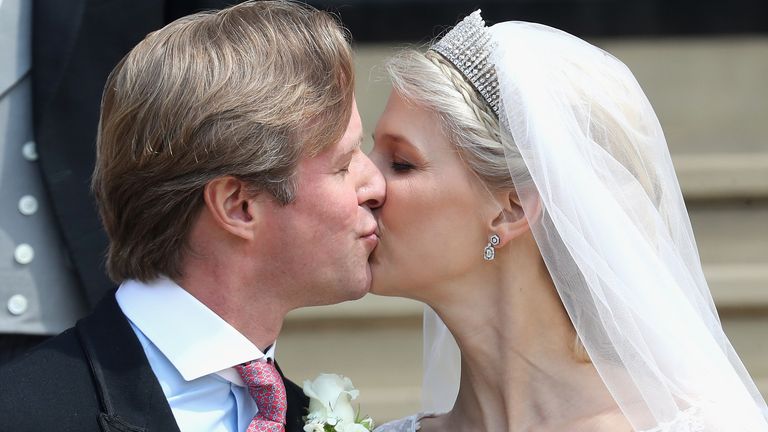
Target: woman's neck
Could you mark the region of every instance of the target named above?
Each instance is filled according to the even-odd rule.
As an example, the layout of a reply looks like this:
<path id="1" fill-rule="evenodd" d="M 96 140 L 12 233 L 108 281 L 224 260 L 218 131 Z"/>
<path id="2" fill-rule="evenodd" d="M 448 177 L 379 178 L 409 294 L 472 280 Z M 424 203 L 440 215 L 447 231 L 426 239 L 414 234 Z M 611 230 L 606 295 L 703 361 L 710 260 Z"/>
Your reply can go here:
<path id="1" fill-rule="evenodd" d="M 512 266 L 501 266 L 498 274 L 473 277 L 440 291 L 448 294 L 431 305 L 442 318 L 456 339 L 462 354 L 462 373 L 460 390 L 454 409 L 438 421 L 450 423 L 450 431 L 506 431 L 561 430 L 564 425 L 574 425 L 590 417 L 597 418 L 603 413 L 615 411 L 616 406 L 592 364 L 574 355 L 575 333 L 543 264 L 532 262 L 530 267 L 522 267 L 518 261 L 511 272 Z"/>

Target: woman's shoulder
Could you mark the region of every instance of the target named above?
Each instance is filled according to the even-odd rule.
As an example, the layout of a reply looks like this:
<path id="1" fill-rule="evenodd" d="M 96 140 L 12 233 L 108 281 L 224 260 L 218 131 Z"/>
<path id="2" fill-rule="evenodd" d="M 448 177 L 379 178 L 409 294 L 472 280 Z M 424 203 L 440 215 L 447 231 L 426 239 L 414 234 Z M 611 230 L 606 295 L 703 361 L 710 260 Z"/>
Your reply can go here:
<path id="1" fill-rule="evenodd" d="M 421 419 L 434 417 L 434 414 L 424 413 L 413 414 L 413 415 L 389 422 L 375 428 L 374 432 L 414 432 L 421 429 Z"/>

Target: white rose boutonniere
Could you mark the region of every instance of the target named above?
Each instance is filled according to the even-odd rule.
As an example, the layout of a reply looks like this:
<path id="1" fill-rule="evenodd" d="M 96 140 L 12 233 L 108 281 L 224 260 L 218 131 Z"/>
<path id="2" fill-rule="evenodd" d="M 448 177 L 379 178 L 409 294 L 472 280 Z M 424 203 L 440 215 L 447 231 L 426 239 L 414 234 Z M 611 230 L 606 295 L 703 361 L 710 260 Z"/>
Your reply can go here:
<path id="1" fill-rule="evenodd" d="M 359 392 L 353 385 L 349 378 L 334 374 L 321 374 L 313 381 L 308 380 L 304 381 L 303 390 L 310 400 L 309 413 L 305 418 L 304 432 L 368 432 L 373 430 L 374 422 L 370 417 L 360 418 L 358 410 L 357 414 L 350 403 L 359 396 Z"/>

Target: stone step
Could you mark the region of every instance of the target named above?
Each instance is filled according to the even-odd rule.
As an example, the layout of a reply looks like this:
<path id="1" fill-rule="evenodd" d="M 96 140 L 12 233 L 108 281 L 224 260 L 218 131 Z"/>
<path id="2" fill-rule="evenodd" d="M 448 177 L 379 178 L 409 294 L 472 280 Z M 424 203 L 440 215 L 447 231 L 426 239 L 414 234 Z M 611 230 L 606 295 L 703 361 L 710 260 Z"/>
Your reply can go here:
<path id="1" fill-rule="evenodd" d="M 687 204 L 704 271 L 716 304 L 721 308 L 763 310 L 768 312 L 768 201 L 764 200 L 711 203 L 701 202 Z"/>
<path id="2" fill-rule="evenodd" d="M 693 201 L 752 199 L 763 199 L 768 198 L 768 151 L 764 152 L 726 153 L 673 154 L 673 163 L 675 167 L 681 189 L 686 200 Z"/>
<path id="3" fill-rule="evenodd" d="M 663 127 L 672 154 L 730 154 L 737 153 L 758 154 L 768 152 L 768 86 L 765 81 L 768 71 L 768 35 L 725 37 L 630 39 L 607 39 L 594 42 L 624 62 L 632 71 L 650 100 Z"/>

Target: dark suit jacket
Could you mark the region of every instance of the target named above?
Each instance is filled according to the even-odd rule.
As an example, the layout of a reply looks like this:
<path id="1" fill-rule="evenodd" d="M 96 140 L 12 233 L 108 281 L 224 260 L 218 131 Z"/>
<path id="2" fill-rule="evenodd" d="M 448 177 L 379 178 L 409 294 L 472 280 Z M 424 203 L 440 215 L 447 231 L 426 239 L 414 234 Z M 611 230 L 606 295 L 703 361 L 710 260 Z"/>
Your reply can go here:
<path id="1" fill-rule="evenodd" d="M 148 362 L 142 347 L 112 294 L 105 297 L 97 306 L 92 314 L 58 336 L 41 345 L 0 369 L 0 432 L 74 431 L 121 431 L 125 432 L 154 431 L 171 432 L 179 430 L 160 386 Z M 283 377 L 287 393 L 288 406 L 286 432 L 300 432 L 303 425 L 302 417 L 307 413 L 308 399 L 297 385 Z"/>

